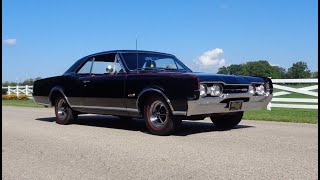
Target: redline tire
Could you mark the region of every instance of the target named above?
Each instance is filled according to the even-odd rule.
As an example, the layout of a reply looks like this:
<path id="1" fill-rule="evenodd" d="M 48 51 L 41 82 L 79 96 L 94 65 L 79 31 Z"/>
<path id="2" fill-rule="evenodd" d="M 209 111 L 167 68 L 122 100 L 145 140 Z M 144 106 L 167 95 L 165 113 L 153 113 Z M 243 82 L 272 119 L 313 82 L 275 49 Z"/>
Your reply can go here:
<path id="1" fill-rule="evenodd" d="M 71 124 L 77 118 L 78 114 L 73 111 L 70 107 L 67 102 L 64 98 L 60 96 L 55 101 L 55 107 L 56 123 L 64 125 Z"/>
<path id="2" fill-rule="evenodd" d="M 171 111 L 167 103 L 164 99 L 163 97 L 153 95 L 145 102 L 144 107 L 144 115 L 145 123 L 148 129 L 152 134 L 161 136 L 170 135 L 177 129 L 178 129 L 181 124 L 181 120 L 175 119 L 174 119 Z"/>

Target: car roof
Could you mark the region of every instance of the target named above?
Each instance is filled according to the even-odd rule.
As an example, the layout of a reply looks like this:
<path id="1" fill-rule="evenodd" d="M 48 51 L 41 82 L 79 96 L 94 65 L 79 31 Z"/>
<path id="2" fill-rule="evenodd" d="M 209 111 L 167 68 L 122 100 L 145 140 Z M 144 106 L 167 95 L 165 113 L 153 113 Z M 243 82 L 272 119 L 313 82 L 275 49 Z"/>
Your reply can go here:
<path id="1" fill-rule="evenodd" d="M 158 52 L 154 51 L 138 50 L 112 50 L 108 51 L 105 51 L 97 53 L 95 53 L 87 56 L 92 56 L 105 54 L 110 53 L 148 53 L 157 54 L 161 54 L 170 56 L 174 56 L 174 55 L 166 53 Z"/>

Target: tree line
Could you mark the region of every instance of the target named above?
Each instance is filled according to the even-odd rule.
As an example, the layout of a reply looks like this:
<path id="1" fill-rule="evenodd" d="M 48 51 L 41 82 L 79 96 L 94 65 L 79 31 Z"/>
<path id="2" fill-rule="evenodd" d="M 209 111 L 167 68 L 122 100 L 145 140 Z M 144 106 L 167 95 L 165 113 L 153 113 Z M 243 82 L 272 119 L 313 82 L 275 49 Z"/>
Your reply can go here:
<path id="1" fill-rule="evenodd" d="M 22 82 L 12 82 L 6 81 L 2 83 L 3 88 L 4 87 L 11 86 L 16 86 L 18 85 L 23 86 L 28 85 L 32 86 L 35 81 L 41 79 L 41 77 L 37 77 L 35 78 L 31 78 L 27 79 Z"/>
<path id="2" fill-rule="evenodd" d="M 287 71 L 285 68 L 278 66 L 274 66 L 270 65 L 268 61 L 264 60 L 260 60 L 258 61 L 252 61 L 241 64 L 233 64 L 229 66 L 224 66 L 219 68 L 217 74 L 241 75 L 248 76 L 255 76 L 270 77 L 274 79 L 281 79 L 286 78 L 290 79 L 305 78 L 317 78 L 318 76 L 318 72 L 310 72 L 306 62 L 301 61 L 294 63 Z"/>

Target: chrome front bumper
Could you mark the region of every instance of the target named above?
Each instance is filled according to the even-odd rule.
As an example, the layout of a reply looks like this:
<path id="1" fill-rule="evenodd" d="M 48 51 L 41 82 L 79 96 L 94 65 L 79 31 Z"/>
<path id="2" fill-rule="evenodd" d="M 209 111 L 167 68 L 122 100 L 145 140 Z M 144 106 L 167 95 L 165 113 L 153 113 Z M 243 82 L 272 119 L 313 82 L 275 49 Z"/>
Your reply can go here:
<path id="1" fill-rule="evenodd" d="M 188 101 L 188 105 L 187 116 L 196 115 L 202 115 L 216 113 L 220 113 L 235 112 L 229 110 L 228 103 L 221 103 L 221 101 L 228 100 L 229 98 L 232 102 L 232 98 L 249 98 L 249 101 L 245 102 L 242 103 L 242 105 L 241 110 L 236 110 L 239 111 L 243 111 L 257 109 L 262 109 L 266 108 L 268 104 L 271 100 L 272 99 L 272 95 L 255 95 L 247 93 L 237 93 L 235 94 L 226 94 L 220 97 L 210 97 L 200 98 L 197 100 L 190 100 Z"/>

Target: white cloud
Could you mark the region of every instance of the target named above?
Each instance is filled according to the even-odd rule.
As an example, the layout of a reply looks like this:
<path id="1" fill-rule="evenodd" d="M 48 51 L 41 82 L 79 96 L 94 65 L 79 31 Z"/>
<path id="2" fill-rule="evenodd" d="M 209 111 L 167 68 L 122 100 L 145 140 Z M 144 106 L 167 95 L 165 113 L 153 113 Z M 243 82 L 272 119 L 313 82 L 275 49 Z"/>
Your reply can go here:
<path id="1" fill-rule="evenodd" d="M 195 60 L 194 61 L 197 66 L 201 69 L 210 69 L 216 71 L 221 67 L 226 65 L 224 59 L 220 57 L 223 53 L 223 50 L 219 48 L 216 48 L 205 52 L 201 55 Z"/>
<path id="2" fill-rule="evenodd" d="M 16 39 L 7 39 L 3 40 L 4 44 L 11 45 L 16 45 Z"/>

